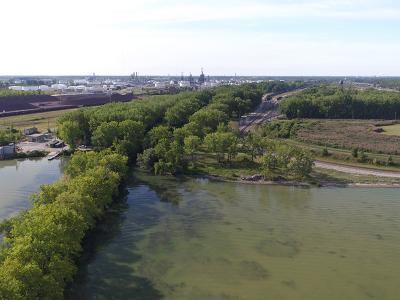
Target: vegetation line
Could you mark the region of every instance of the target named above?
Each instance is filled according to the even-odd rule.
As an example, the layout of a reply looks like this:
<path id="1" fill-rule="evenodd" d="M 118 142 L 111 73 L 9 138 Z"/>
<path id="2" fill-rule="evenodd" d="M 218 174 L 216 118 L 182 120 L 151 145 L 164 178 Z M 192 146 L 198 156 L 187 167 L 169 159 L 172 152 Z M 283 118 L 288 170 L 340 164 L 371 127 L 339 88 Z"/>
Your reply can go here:
<path id="1" fill-rule="evenodd" d="M 42 186 L 40 192 L 34 196 L 33 208 L 3 223 L 0 230 L 7 236 L 0 252 L 0 299 L 63 299 L 65 286 L 72 281 L 76 270 L 75 262 L 81 251 L 81 243 L 86 234 L 102 216 L 107 208 L 118 194 L 119 188 L 126 178 L 128 165 L 135 163 L 137 157 L 140 165 L 159 174 L 179 174 L 195 170 L 195 157 L 202 148 L 207 149 L 220 165 L 233 163 L 236 159 L 239 149 L 245 149 L 251 159 L 255 159 L 262 154 L 260 147 L 270 147 L 266 141 L 251 137 L 242 141 L 237 133 L 227 126 L 229 120 L 238 118 L 259 104 L 262 94 L 268 92 L 279 92 L 296 88 L 297 84 L 290 84 L 279 82 L 269 82 L 233 87 L 221 87 L 214 90 L 183 93 L 175 95 L 152 97 L 146 100 L 127 103 L 117 103 L 73 111 L 60 118 L 59 123 L 59 134 L 73 149 L 80 144 L 92 146 L 97 151 L 85 153 L 74 153 L 66 168 L 64 177 L 54 184 Z M 292 174 L 305 173 L 299 163 L 309 163 L 304 151 L 296 153 L 293 147 L 284 147 L 271 142 L 271 151 L 265 160 L 273 173 L 282 172 L 284 160 L 290 158 Z"/>

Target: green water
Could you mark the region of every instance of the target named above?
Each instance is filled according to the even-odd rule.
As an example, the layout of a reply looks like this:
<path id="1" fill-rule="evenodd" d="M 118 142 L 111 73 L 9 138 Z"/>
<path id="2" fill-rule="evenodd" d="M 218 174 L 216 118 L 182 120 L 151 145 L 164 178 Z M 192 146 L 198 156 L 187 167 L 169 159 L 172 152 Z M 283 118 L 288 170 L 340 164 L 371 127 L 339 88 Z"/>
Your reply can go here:
<path id="1" fill-rule="evenodd" d="M 105 220 L 86 242 L 87 255 L 83 259 L 76 281 L 68 295 L 70 299 L 308 299 L 398 299 L 400 295 L 400 189 L 310 189 L 287 187 L 248 185 L 210 182 L 206 180 L 194 180 L 179 181 L 163 178 L 142 176 L 140 180 L 130 185 L 126 199 L 114 207 Z"/>
<path id="2" fill-rule="evenodd" d="M 61 176 L 64 164 L 64 159 L 49 161 L 45 158 L 40 159 L 22 160 L 14 160 L 0 161 L 0 221 L 10 217 L 24 210 L 28 209 L 31 205 L 31 195 L 39 190 L 40 185 L 53 182 L 57 180 Z"/>

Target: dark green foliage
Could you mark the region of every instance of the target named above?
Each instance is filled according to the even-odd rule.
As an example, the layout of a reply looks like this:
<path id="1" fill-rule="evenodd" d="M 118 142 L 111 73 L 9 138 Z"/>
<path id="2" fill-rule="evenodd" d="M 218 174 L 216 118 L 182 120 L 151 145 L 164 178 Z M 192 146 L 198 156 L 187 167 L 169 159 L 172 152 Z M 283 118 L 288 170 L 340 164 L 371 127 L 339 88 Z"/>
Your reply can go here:
<path id="1" fill-rule="evenodd" d="M 329 156 L 330 154 L 327 147 L 323 148 L 322 152 L 322 156 L 325 157 Z"/>
<path id="2" fill-rule="evenodd" d="M 266 137 L 273 138 L 290 138 L 295 136 L 296 132 L 300 127 L 305 125 L 304 122 L 295 120 L 282 120 L 278 121 L 274 121 L 266 124 L 262 127 L 262 135 Z"/>
<path id="3" fill-rule="evenodd" d="M 366 153 L 364 151 L 360 151 L 358 157 L 358 161 L 362 163 L 364 163 L 368 161 L 368 157 Z"/>
<path id="4" fill-rule="evenodd" d="M 26 152 L 20 152 L 15 154 L 14 157 L 15 158 L 20 158 L 18 159 L 27 158 L 35 158 L 44 157 L 48 155 L 48 152 L 39 150 L 32 150 L 34 151 Z"/>
<path id="5" fill-rule="evenodd" d="M 394 164 L 393 157 L 391 156 L 389 156 L 386 163 L 387 166 L 393 166 Z"/>
<path id="6" fill-rule="evenodd" d="M 268 151 L 264 154 L 263 159 L 263 166 L 265 174 L 267 178 L 273 178 L 278 174 L 283 174 L 286 178 L 289 174 L 295 178 L 306 178 L 311 173 L 313 164 L 313 160 L 310 153 L 300 148 L 272 141 L 268 141 Z"/>
<path id="7" fill-rule="evenodd" d="M 352 157 L 357 158 L 358 156 L 358 148 L 353 148 L 352 151 Z"/>
<path id="8" fill-rule="evenodd" d="M 139 154 L 138 153 L 137 162 L 138 166 L 143 169 L 148 170 L 153 170 L 154 165 L 157 161 L 158 159 L 154 148 L 148 148 L 143 151 L 143 153 Z"/>
<path id="9" fill-rule="evenodd" d="M 343 119 L 347 118 L 360 119 L 394 119 L 400 116 L 400 93 L 394 92 L 372 90 L 359 91 L 351 89 L 341 89 L 336 87 L 326 86 L 323 86 L 307 90 L 298 95 L 287 98 L 280 104 L 280 111 L 289 118 L 320 118 Z"/>
<path id="10" fill-rule="evenodd" d="M 179 101 L 173 106 L 168 109 L 165 114 L 165 119 L 168 125 L 174 127 L 179 127 L 187 123 L 190 116 L 198 110 L 201 106 L 201 102 L 196 98 L 192 96 L 188 97 L 182 101 Z"/>
<path id="11" fill-rule="evenodd" d="M 218 162 L 223 162 L 225 159 L 225 154 L 228 162 L 230 162 L 238 153 L 238 145 L 239 141 L 236 135 L 232 132 L 219 130 L 219 131 L 208 134 L 204 139 L 204 143 L 208 151 L 212 153 L 216 153 Z"/>
<path id="12" fill-rule="evenodd" d="M 126 174 L 126 157 L 108 152 L 100 153 L 76 153 L 69 163 L 66 173 L 66 177 L 54 185 L 45 185 L 41 188 L 41 192 L 35 195 L 33 208 L 3 226 L 7 233 L 5 240 L 5 247 L 1 250 L 0 273 L 0 299 L 62 299 L 65 286 L 71 281 L 76 270 L 74 261 L 81 251 L 81 242 L 87 231 L 95 225 L 97 219 L 101 217 L 106 207 L 118 193 L 118 187 Z"/>

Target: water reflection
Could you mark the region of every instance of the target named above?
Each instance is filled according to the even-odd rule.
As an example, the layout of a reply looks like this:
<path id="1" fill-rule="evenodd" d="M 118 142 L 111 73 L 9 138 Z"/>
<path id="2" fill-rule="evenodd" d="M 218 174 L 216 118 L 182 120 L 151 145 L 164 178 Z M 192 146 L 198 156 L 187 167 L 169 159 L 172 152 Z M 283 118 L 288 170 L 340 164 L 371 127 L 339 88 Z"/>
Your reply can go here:
<path id="1" fill-rule="evenodd" d="M 40 185 L 53 182 L 59 178 L 63 172 L 63 168 L 65 163 L 64 159 L 49 161 L 43 157 L 39 159 L 13 160 L 0 161 L 0 221 L 6 218 L 8 218 L 30 207 L 31 203 L 30 198 L 33 193 L 39 191 Z"/>
<path id="2" fill-rule="evenodd" d="M 197 179 L 174 179 L 146 176 L 142 174 L 129 186 L 127 199 L 114 210 L 115 214 L 108 216 L 100 228 L 87 243 L 90 247 L 90 257 L 82 262 L 76 285 L 72 287 L 72 296 L 80 295 L 82 299 L 328 299 L 394 299 L 400 292 L 397 282 L 400 272 L 400 238 L 398 234 L 400 223 L 398 216 L 400 212 L 399 190 L 391 189 L 307 189 L 286 187 L 246 185 L 215 182 Z"/>

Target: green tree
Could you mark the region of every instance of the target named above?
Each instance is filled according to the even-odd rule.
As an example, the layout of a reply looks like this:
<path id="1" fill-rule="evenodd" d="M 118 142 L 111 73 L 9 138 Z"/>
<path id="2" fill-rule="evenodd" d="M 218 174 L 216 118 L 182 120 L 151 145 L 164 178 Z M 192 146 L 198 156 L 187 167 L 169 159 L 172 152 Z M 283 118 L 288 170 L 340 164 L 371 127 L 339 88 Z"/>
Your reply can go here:
<path id="1" fill-rule="evenodd" d="M 83 132 L 79 125 L 80 124 L 76 121 L 66 121 L 61 123 L 58 130 L 58 135 L 72 148 L 70 149 L 75 149 L 76 145 L 82 141 L 83 139 Z"/>
<path id="2" fill-rule="evenodd" d="M 146 148 L 155 147 L 160 141 L 164 139 L 168 140 L 172 139 L 172 133 L 169 127 L 163 125 L 159 125 L 151 129 L 146 135 L 145 140 L 145 144 Z"/>
<path id="3" fill-rule="evenodd" d="M 204 140 L 204 142 L 209 152 L 216 153 L 218 162 L 222 162 L 224 159 L 226 153 L 227 155 L 227 160 L 230 161 L 237 155 L 238 151 L 238 140 L 236 136 L 231 132 L 216 132 L 207 135 Z"/>
<path id="4" fill-rule="evenodd" d="M 101 124 L 96 129 L 93 133 L 92 140 L 93 145 L 102 149 L 107 148 L 113 145 L 114 141 L 118 140 L 119 136 L 119 125 L 117 121 L 112 121 L 110 122 L 105 122 Z"/>
<path id="5" fill-rule="evenodd" d="M 195 158 L 195 154 L 199 149 L 201 145 L 201 140 L 198 136 L 194 136 L 193 135 L 186 137 L 184 140 L 184 147 L 185 153 L 191 157 L 191 160 L 193 164 Z"/>
<path id="6" fill-rule="evenodd" d="M 299 178 L 305 178 L 311 173 L 313 165 L 314 164 L 310 154 L 301 149 L 297 148 L 292 148 L 289 150 L 291 154 L 291 157 L 287 166 L 287 170 L 296 177 Z"/>
<path id="7" fill-rule="evenodd" d="M 255 157 L 260 155 L 263 153 L 264 149 L 263 145 L 263 141 L 261 137 L 253 133 L 249 133 L 245 138 L 243 141 L 243 146 L 245 150 L 251 157 L 252 161 L 254 161 Z"/>
<path id="8" fill-rule="evenodd" d="M 228 117 L 224 112 L 214 109 L 203 108 L 195 113 L 189 118 L 190 122 L 193 122 L 197 124 L 202 128 L 209 128 L 212 130 L 216 130 L 219 124 L 222 123 L 227 123 L 229 119 L 228 118 Z"/>

